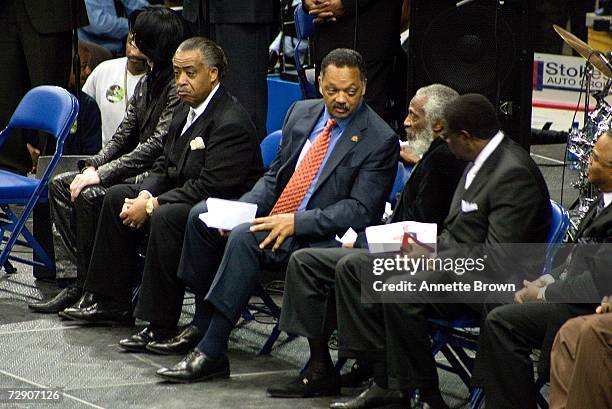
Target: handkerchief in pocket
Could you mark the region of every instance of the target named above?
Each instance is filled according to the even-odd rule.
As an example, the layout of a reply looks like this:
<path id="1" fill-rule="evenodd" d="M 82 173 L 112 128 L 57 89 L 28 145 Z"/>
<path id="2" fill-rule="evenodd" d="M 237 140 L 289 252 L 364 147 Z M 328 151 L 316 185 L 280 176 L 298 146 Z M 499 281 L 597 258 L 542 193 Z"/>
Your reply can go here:
<path id="1" fill-rule="evenodd" d="M 462 212 L 467 213 L 472 212 L 478 210 L 478 206 L 477 203 L 468 202 L 464 200 L 462 200 L 461 203 L 461 208 Z"/>
<path id="2" fill-rule="evenodd" d="M 193 150 L 205 149 L 205 144 L 202 138 L 202 137 L 197 136 L 199 137 L 197 137 L 190 141 L 190 149 Z"/>

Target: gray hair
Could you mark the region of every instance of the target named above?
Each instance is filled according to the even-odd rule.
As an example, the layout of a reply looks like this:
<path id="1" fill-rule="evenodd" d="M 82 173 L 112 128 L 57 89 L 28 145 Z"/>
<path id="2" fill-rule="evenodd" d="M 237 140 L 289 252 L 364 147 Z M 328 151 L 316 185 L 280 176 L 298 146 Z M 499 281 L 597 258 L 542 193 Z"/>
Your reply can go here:
<path id="1" fill-rule="evenodd" d="M 445 108 L 450 102 L 459 97 L 459 93 L 450 87 L 440 84 L 432 84 L 418 89 L 415 96 L 424 96 L 428 98 L 423 108 L 425 112 L 428 121 L 432 124 L 439 123 L 446 125 L 444 113 Z"/>
<path id="2" fill-rule="evenodd" d="M 222 48 L 210 39 L 203 37 L 192 37 L 182 42 L 176 51 L 186 51 L 199 50 L 205 63 L 209 68 L 216 67 L 219 74 L 219 78 L 223 78 L 227 71 L 228 67 L 227 59 Z"/>

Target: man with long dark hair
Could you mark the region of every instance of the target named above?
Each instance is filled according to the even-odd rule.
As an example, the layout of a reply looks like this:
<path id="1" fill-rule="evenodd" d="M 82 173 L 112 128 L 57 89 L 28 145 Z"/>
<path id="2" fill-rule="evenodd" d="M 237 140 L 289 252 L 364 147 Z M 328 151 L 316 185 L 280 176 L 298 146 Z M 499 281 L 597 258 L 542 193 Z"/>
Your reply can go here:
<path id="1" fill-rule="evenodd" d="M 49 195 L 52 217 L 56 227 L 54 241 L 55 248 L 69 253 L 76 262 L 77 283 L 71 284 L 50 301 L 29 305 L 34 311 L 49 313 L 58 312 L 73 304 L 81 297 L 85 276 L 91 255 L 100 208 L 108 187 L 127 180 L 140 181 L 163 151 L 163 142 L 171 122 L 172 114 L 178 103 L 171 60 L 173 53 L 184 38 L 184 27 L 180 16 L 171 10 L 161 7 L 151 7 L 130 18 L 131 31 L 134 35 L 134 44 L 148 60 L 148 73 L 139 83 L 123 120 L 113 137 L 98 154 L 79 163 L 80 172 L 68 172 L 59 175 L 50 181 Z"/>

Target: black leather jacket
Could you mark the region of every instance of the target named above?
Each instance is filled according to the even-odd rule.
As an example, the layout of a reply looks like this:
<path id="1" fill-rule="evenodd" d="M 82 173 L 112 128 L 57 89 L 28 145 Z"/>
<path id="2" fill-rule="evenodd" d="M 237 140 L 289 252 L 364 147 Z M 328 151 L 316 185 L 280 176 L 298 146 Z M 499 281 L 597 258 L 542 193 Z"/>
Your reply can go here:
<path id="1" fill-rule="evenodd" d="M 79 169 L 88 166 L 93 166 L 97 168 L 102 185 L 106 187 L 132 177 L 140 176 L 151 168 L 157 157 L 163 153 L 163 146 L 171 121 L 173 112 L 179 101 L 176 92 L 175 83 L 173 77 L 168 81 L 159 99 L 147 104 L 148 86 L 145 75 L 137 86 L 125 116 L 114 135 L 98 154 L 86 160 L 79 162 Z"/>

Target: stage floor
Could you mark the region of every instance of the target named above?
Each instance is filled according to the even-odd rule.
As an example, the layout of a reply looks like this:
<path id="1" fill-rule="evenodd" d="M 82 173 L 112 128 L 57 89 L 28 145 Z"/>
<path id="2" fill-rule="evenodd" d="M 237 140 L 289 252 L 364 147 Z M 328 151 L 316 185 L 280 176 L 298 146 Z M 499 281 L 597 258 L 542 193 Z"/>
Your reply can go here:
<path id="1" fill-rule="evenodd" d="M 187 385 L 173 385 L 161 383 L 155 376 L 156 369 L 176 363 L 181 358 L 121 352 L 116 341 L 140 330 L 142 322 L 134 328 L 77 327 L 54 316 L 35 314 L 28 311 L 26 304 L 57 292 L 53 283 L 43 282 L 33 279 L 30 267 L 18 265 L 18 273 L 14 275 L 0 274 L 0 388 L 63 388 L 63 401 L 59 403 L 40 402 L 19 404 L 0 402 L 0 407 L 21 408 L 213 408 L 289 408 L 293 409 L 327 408 L 331 399 L 274 399 L 266 396 L 266 387 L 291 380 L 307 359 L 307 345 L 304 339 L 296 339 L 288 343 L 282 334 L 270 356 L 260 356 L 256 353 L 271 330 L 272 325 L 253 322 L 241 322 L 233 333 L 230 347 L 231 379 Z M 562 169 L 558 162 L 563 161 L 564 145 L 532 146 L 533 157 L 541 167 L 554 200 L 560 201 Z M 440 371 L 441 388 L 447 401 L 454 408 L 466 408 L 467 389 L 456 376 Z M 566 171 L 564 205 L 569 206 L 577 194 L 568 186 L 576 177 L 575 171 Z M 192 300 L 186 299 L 181 323 L 189 322 L 193 309 Z M 344 395 L 356 394 L 359 390 L 343 390 Z"/>

